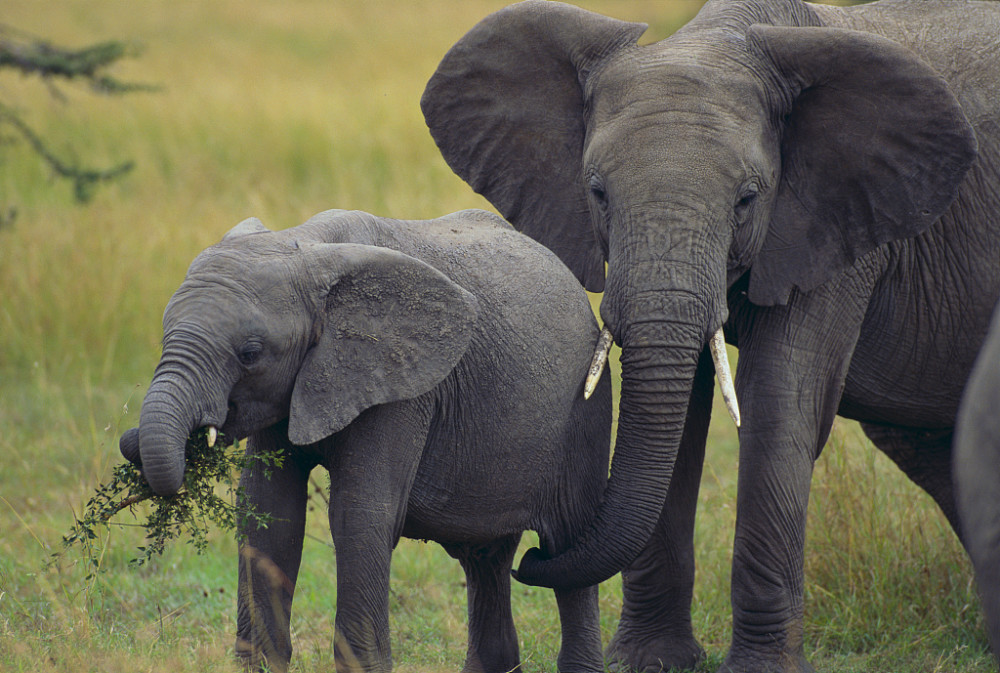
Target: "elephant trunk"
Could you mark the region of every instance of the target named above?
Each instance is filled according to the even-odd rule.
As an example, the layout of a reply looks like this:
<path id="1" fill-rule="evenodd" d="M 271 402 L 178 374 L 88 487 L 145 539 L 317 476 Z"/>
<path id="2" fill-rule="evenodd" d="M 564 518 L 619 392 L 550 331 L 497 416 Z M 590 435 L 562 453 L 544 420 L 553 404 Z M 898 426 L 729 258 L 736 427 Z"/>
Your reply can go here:
<path id="1" fill-rule="evenodd" d="M 182 486 L 185 467 L 185 449 L 187 440 L 191 433 L 200 426 L 200 419 L 184 400 L 183 389 L 176 380 L 169 377 L 159 376 L 154 379 L 144 399 L 139 426 L 139 446 L 143 473 L 152 490 L 160 496 L 174 495 Z"/>
<path id="2" fill-rule="evenodd" d="M 225 374 L 211 363 L 213 359 L 176 335 L 171 344 L 167 345 L 143 402 L 138 433 L 138 451 L 144 476 L 154 492 L 162 496 L 175 494 L 182 487 L 185 468 L 185 448 L 191 433 L 200 428 L 221 426 L 226 417 L 228 397 Z M 133 438 L 126 442 L 123 435 L 122 448 L 134 453 Z"/>
<path id="3" fill-rule="evenodd" d="M 631 326 L 622 349 L 622 384 L 616 444 L 608 486 L 596 517 L 590 528 L 574 547 L 548 560 L 538 550 L 530 550 L 521 561 L 515 577 L 523 583 L 558 588 L 576 588 L 596 584 L 609 578 L 631 563 L 641 552 L 659 519 L 677 456 L 698 359 L 704 345 L 704 329 L 700 311 L 689 305 L 678 309 L 678 313 L 699 314 L 699 319 L 679 322 L 677 313 L 669 320 L 648 320 Z"/>

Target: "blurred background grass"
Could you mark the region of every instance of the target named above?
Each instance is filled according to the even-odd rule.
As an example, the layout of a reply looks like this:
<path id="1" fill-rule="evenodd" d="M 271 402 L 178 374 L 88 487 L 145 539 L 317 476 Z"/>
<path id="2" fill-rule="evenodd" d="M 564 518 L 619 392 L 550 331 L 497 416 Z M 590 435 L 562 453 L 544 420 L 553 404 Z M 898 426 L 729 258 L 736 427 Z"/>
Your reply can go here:
<path id="1" fill-rule="evenodd" d="M 182 544 L 139 571 L 126 564 L 141 539 L 131 527 L 111 531 L 96 580 L 72 557 L 51 568 L 46 562 L 91 492 L 118 460 L 117 437 L 138 421 L 138 407 L 158 356 L 161 312 L 194 256 L 245 217 L 256 215 L 272 228 L 292 227 L 318 211 L 337 206 L 405 218 L 432 217 L 466 207 L 490 207 L 446 168 L 426 130 L 417 104 L 424 85 L 445 50 L 479 19 L 507 3 L 500 0 L 391 2 L 387 0 L 214 2 L 31 0 L 4 5 L 2 23 L 69 47 L 110 39 L 136 40 L 146 48 L 140 57 L 117 65 L 117 77 L 161 86 L 161 91 L 105 99 L 68 84 L 57 98 L 38 81 L 11 75 L 0 77 L 2 92 L 57 149 L 102 167 L 133 158 L 137 168 L 123 180 L 99 188 L 91 204 L 76 205 L 70 185 L 56 181 L 23 143 L 0 144 L 0 205 L 18 207 L 18 221 L 0 231 L 0 671 L 230 671 L 235 607 L 235 544 L 222 535 L 202 557 Z M 960 546 L 929 499 L 870 447 L 854 424 L 838 421 L 814 479 L 807 557 L 807 649 L 817 667 L 827 671 L 992 671 L 969 567 Z M 465 649 L 464 589 L 460 569 L 437 545 L 403 541 L 394 557 L 392 589 L 393 648 L 399 670 L 453 670 L 461 666 Z M 710 655 L 702 670 L 715 670 L 727 648 L 731 622 L 728 594 L 737 464 L 736 435 L 720 406 L 712 426 L 699 512 L 695 629 Z M 295 671 L 332 667 L 333 562 L 322 499 L 316 498 L 294 607 Z M 516 585 L 513 599 L 527 669 L 554 670 L 559 626 L 552 592 Z M 697 12 L 700 0 L 594 0 L 578 4 L 623 19 L 651 23 L 644 42 L 665 37 Z M 613 631 L 620 605 L 620 582 L 615 578 L 601 587 L 605 642 Z"/>

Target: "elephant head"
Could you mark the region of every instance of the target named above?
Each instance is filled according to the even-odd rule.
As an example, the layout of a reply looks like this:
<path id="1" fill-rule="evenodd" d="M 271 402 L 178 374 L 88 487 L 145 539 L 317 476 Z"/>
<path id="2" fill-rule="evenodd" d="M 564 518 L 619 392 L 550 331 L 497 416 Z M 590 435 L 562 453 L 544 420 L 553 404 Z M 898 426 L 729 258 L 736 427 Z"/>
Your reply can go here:
<path id="1" fill-rule="evenodd" d="M 972 130 L 944 79 L 898 43 L 866 33 L 821 27 L 815 13 L 799 0 L 711 0 L 693 21 L 663 42 L 639 46 L 646 25 L 619 21 L 556 2 L 529 0 L 492 14 L 474 27 L 446 54 L 423 94 L 422 107 L 431 132 L 449 165 L 519 228 L 555 250 L 590 291 L 602 291 L 601 316 L 622 349 L 621 409 L 609 487 L 592 529 L 570 550 L 555 559 L 525 556 L 518 579 L 548 586 L 582 586 L 604 580 L 628 564 L 641 549 L 658 518 L 671 478 L 699 354 L 728 317 L 727 293 L 738 279 L 753 304 L 785 304 L 793 294 L 809 292 L 887 241 L 919 234 L 948 207 L 977 152 Z"/>
<path id="2" fill-rule="evenodd" d="M 288 438 L 294 445 L 312 444 L 343 428 L 369 406 L 415 397 L 430 390 L 448 375 L 468 348 L 477 313 L 475 297 L 427 264 L 395 250 L 359 244 L 296 241 L 293 230 L 274 234 L 253 218 L 238 225 L 221 242 L 198 255 L 164 313 L 163 353 L 143 403 L 138 431 L 122 435 L 121 453 L 134 460 L 138 451 L 144 475 L 154 492 L 165 496 L 176 492 L 183 485 L 185 442 L 192 431 L 205 427 L 218 428 L 231 437 L 241 438 L 288 418 Z"/>

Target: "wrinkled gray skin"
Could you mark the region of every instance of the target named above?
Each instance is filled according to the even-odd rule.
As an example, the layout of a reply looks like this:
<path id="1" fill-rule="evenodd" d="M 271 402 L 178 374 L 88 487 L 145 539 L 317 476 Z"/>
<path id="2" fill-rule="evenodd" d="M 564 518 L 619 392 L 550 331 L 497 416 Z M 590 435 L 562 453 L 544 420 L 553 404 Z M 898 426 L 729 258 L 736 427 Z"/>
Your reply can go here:
<path id="1" fill-rule="evenodd" d="M 520 562 L 518 578 L 535 585 L 570 586 L 601 581 L 627 565 L 622 619 L 607 654 L 637 668 L 690 667 L 703 655 L 690 626 L 693 561 L 692 529 L 712 394 L 710 375 L 696 367 L 711 334 L 721 326 L 740 352 L 735 384 L 742 407 L 737 518 L 732 578 L 733 636 L 724 671 L 811 671 L 803 653 L 803 548 L 811 472 L 837 414 L 860 420 L 869 438 L 937 501 L 957 528 L 950 474 L 950 442 L 958 401 L 1000 290 L 1000 3 L 896 1 L 841 8 L 784 0 L 711 0 L 691 22 L 662 42 L 638 46 L 646 25 L 627 23 L 554 2 L 525 1 L 488 16 L 448 51 L 426 88 L 421 104 L 431 132 L 449 165 L 516 225 L 557 252 L 591 291 L 604 291 L 601 314 L 622 349 L 621 409 L 609 490 L 592 528 L 570 551 L 554 559 L 533 551 Z"/>
<path id="2" fill-rule="evenodd" d="M 978 357 L 962 399 L 955 431 L 953 463 L 958 509 L 967 547 L 974 566 L 982 604 L 986 615 L 987 629 L 994 653 L 1000 652 L 1000 416 L 997 412 L 997 403 L 1000 399 L 1000 305 L 997 307 L 987 339 Z"/>
<path id="3" fill-rule="evenodd" d="M 269 232 L 256 220 L 247 220 L 197 257 L 165 311 L 163 354 L 143 403 L 139 428 L 121 438 L 122 453 L 133 459 L 138 451 L 145 478 L 158 494 L 173 494 L 183 482 L 185 441 L 193 430 L 214 425 L 233 438 L 249 437 L 248 452 L 283 450 L 287 460 L 269 479 L 259 470 L 245 470 L 240 483 L 252 505 L 276 518 L 264 531 L 251 526 L 240 555 L 237 654 L 255 665 L 266 659 L 270 670 L 286 670 L 290 659 L 289 618 L 304 534 L 308 476 L 320 464 L 331 477 L 330 520 L 337 558 L 337 670 L 388 671 L 391 667 L 388 615 L 390 555 L 400 536 L 435 540 L 460 562 L 467 576 L 470 639 L 465 670 L 503 673 L 519 666 L 518 643 L 510 608 L 510 568 L 523 529 L 535 529 L 549 553 L 561 552 L 593 516 L 607 479 L 611 416 L 609 376 L 586 402 L 581 393 L 599 331 L 584 290 L 554 254 L 488 212 L 465 211 L 431 221 L 393 221 L 358 212 L 328 211 L 286 231 Z M 603 671 L 596 586 L 555 590 L 563 628 L 559 670 Z"/>

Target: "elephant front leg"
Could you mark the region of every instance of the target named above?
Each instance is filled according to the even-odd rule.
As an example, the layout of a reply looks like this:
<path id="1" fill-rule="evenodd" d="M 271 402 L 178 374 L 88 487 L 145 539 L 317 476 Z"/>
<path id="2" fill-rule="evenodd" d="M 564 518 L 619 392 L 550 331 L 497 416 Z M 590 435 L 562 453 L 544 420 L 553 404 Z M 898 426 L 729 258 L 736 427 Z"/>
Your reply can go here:
<path id="1" fill-rule="evenodd" d="M 610 665 L 623 664 L 629 670 L 654 671 L 694 668 L 704 657 L 704 651 L 693 634 L 691 612 L 695 569 L 693 539 L 696 507 L 701 477 L 714 388 L 712 359 L 706 350 L 699 360 L 674 473 L 661 516 L 652 536 L 641 554 L 623 573 L 623 606 L 618 628 L 607 648 L 605 656 Z"/>
<path id="2" fill-rule="evenodd" d="M 331 526 L 337 559 L 337 607 L 335 623 L 334 646 L 336 669 L 342 673 L 389 673 L 392 668 L 389 622 L 389 582 L 391 554 L 395 541 L 392 524 L 387 522 L 384 514 L 359 505 L 336 505 L 331 497 Z"/>
<path id="3" fill-rule="evenodd" d="M 323 460 L 330 473 L 331 487 L 329 518 L 336 553 L 337 575 L 337 604 L 334 645 L 337 670 L 342 673 L 371 672 L 388 673 L 392 667 L 389 626 L 389 586 L 391 554 L 402 533 L 409 497 L 427 436 L 433 407 L 411 401 L 380 405 L 364 411 L 348 428 L 336 436 L 336 448 Z"/>
<path id="4" fill-rule="evenodd" d="M 796 673 L 814 670 L 804 655 L 804 549 L 808 500 L 814 463 L 828 437 L 839 405 L 844 383 L 867 304 L 865 286 L 850 288 L 851 276 L 841 279 L 847 288 L 833 283 L 813 291 L 801 304 L 757 309 L 752 329 L 740 336 L 740 355 L 736 384 L 744 419 L 740 432 L 740 453 L 736 524 L 732 570 L 733 635 L 730 650 L 721 672 Z"/>
<path id="5" fill-rule="evenodd" d="M 726 663 L 720 670 L 729 673 L 752 671 L 763 673 L 794 673 L 814 671 L 805 658 L 803 644 L 803 563 L 807 505 L 813 462 L 811 451 L 785 446 L 779 450 L 773 445 L 767 447 L 768 457 L 762 457 L 760 451 L 765 448 L 751 443 L 749 448 L 741 449 L 736 528 L 732 572 L 733 636 Z"/>
<path id="6" fill-rule="evenodd" d="M 306 512 L 308 477 L 311 466 L 299 464 L 286 449 L 283 468 L 272 470 L 269 477 L 251 464 L 241 475 L 242 502 L 273 518 L 266 528 L 259 528 L 252 522 L 241 524 L 240 531 L 244 538 L 240 545 L 239 559 L 238 604 L 236 654 L 243 661 L 246 668 L 273 671 L 287 671 L 292 651 L 289 628 L 292 599 L 301 558 Z M 247 447 L 248 455 L 258 451 L 273 451 L 278 448 L 289 449 L 290 445 L 280 440 L 282 433 L 266 431 L 250 438 Z"/>

